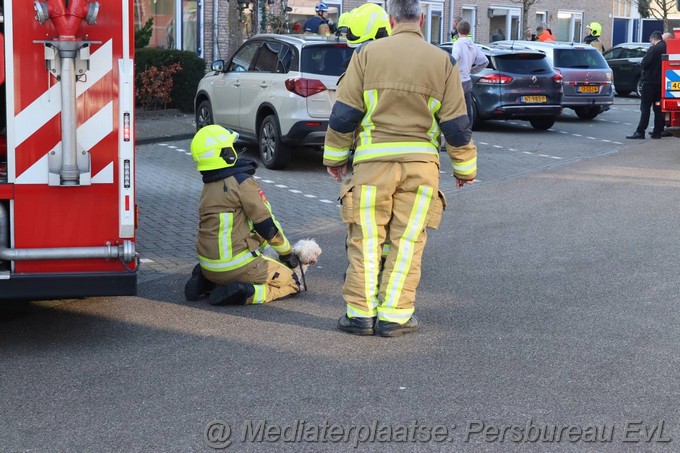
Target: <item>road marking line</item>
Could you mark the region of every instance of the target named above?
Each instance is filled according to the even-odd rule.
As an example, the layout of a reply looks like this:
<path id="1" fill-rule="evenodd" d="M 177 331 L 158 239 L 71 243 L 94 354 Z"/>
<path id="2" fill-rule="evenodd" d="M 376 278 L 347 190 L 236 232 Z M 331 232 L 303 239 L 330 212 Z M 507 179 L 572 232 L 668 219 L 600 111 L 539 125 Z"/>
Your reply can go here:
<path id="1" fill-rule="evenodd" d="M 150 259 L 146 258 L 142 258 L 138 261 L 140 261 L 140 263 L 153 263 L 154 261 Z"/>
<path id="2" fill-rule="evenodd" d="M 282 184 L 277 184 L 276 187 L 279 188 L 287 188 L 287 186 Z"/>
<path id="3" fill-rule="evenodd" d="M 556 156 L 549 156 L 550 158 L 558 160 L 560 160 L 563 158 Z"/>
<path id="4" fill-rule="evenodd" d="M 175 149 L 180 152 L 186 152 L 186 150 L 179 148 Z"/>
<path id="5" fill-rule="evenodd" d="M 596 138 L 595 137 L 591 137 L 589 136 L 585 138 L 588 138 L 586 139 L 596 140 Z"/>
<path id="6" fill-rule="evenodd" d="M 562 130 L 558 131 L 559 133 L 564 134 L 568 134 L 568 132 L 566 131 L 560 131 Z"/>
<path id="7" fill-rule="evenodd" d="M 311 198 L 317 198 L 317 196 L 316 195 L 308 194 L 304 194 L 304 197 Z"/>
<path id="8" fill-rule="evenodd" d="M 605 139 L 600 140 L 604 142 L 610 143 L 612 141 Z"/>
<path id="9" fill-rule="evenodd" d="M 264 180 L 260 180 L 263 182 L 269 184 L 273 183 L 275 181 L 268 180 L 266 179 L 262 179 Z"/>
<path id="10" fill-rule="evenodd" d="M 177 146 L 171 145 L 166 146 L 171 149 L 177 149 Z"/>
<path id="11" fill-rule="evenodd" d="M 289 189 L 290 192 L 293 193 L 302 193 L 301 191 L 293 189 Z"/>
<path id="12" fill-rule="evenodd" d="M 334 203 L 333 201 L 325 199 L 320 199 L 319 201 L 323 203 Z"/>
<path id="13" fill-rule="evenodd" d="M 619 145 L 624 144 L 620 142 L 611 142 L 614 144 L 618 144 Z"/>
<path id="14" fill-rule="evenodd" d="M 498 145 L 493 145 L 494 148 L 502 148 L 502 146 Z"/>
<path id="15" fill-rule="evenodd" d="M 483 145 L 487 145 L 490 143 L 480 141 L 479 144 Z"/>
<path id="16" fill-rule="evenodd" d="M 530 152 L 524 151 L 522 153 L 529 155 L 531 155 L 534 153 Z"/>
<path id="17" fill-rule="evenodd" d="M 573 133 L 572 135 L 578 137 L 582 137 L 582 135 L 581 134 L 577 134 Z"/>

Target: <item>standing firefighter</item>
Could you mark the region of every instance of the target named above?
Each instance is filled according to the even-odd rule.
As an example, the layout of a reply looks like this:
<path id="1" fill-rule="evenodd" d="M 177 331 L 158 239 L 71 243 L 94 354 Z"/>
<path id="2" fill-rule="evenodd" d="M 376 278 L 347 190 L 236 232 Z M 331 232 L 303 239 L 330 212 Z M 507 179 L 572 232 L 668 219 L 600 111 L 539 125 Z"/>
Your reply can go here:
<path id="1" fill-rule="evenodd" d="M 324 163 L 333 177 L 340 182 L 346 173 L 350 147 L 355 146 L 353 175 L 343 183 L 341 190 L 341 217 L 348 226 L 347 250 L 349 262 L 343 293 L 347 313 L 337 321 L 340 330 L 360 335 L 396 336 L 416 329 L 419 323 L 414 315 L 415 296 L 420 276 L 420 263 L 426 240 L 426 227 L 438 228 L 445 201 L 439 190 L 439 133 L 444 132 L 458 187 L 474 181 L 476 174 L 476 147 L 471 143 L 469 125 L 459 71 L 453 65 L 449 56 L 424 41 L 420 28 L 424 20 L 419 0 L 391 0 L 390 5 L 392 35 L 357 49 L 338 89 L 338 97 L 332 111 L 324 149 Z M 392 244 L 380 278 L 381 247 L 386 242 Z M 409 55 L 409 64 L 404 64 L 403 55 Z"/>
<path id="2" fill-rule="evenodd" d="M 185 287 L 185 295 L 188 300 L 197 300 L 209 292 L 209 302 L 213 305 L 242 304 L 263 304 L 299 292 L 299 285 L 291 269 L 299 266 L 299 261 L 293 253 L 289 242 L 271 211 L 271 207 L 259 185 L 253 177 L 258 164 L 250 159 L 238 158 L 233 146 L 238 135 L 216 125 L 209 125 L 198 131 L 191 144 L 191 153 L 203 178 L 204 185 L 200 200 L 199 211 L 200 221 L 197 238 L 197 249 L 199 261 Z M 260 255 L 258 249 L 266 241 L 279 255 L 280 259 L 287 267 L 276 261 Z"/>
<path id="3" fill-rule="evenodd" d="M 602 54 L 605 49 L 600 39 L 602 32 L 602 27 L 600 23 L 596 22 L 592 22 L 586 27 L 586 31 L 589 31 L 588 35 L 584 37 L 584 42 L 598 49 Z"/>

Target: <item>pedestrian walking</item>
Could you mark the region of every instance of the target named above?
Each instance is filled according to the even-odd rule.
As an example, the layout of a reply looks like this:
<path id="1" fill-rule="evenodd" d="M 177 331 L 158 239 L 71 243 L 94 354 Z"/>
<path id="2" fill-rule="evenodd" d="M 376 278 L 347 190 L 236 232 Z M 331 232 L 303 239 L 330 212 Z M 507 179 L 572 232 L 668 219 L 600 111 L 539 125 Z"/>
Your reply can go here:
<path id="1" fill-rule="evenodd" d="M 460 73 L 465 97 L 467 113 L 471 124 L 473 123 L 472 98 L 473 83 L 471 79 L 471 75 L 480 71 L 487 67 L 489 60 L 482 52 L 480 48 L 467 36 L 470 31 L 470 23 L 466 21 L 461 21 L 457 27 L 460 38 L 453 43 L 452 50 L 452 55 Z"/>
<path id="2" fill-rule="evenodd" d="M 356 50 L 338 90 L 330 119 L 324 149 L 324 164 L 335 179 L 341 182 L 346 174 L 350 147 L 355 146 L 353 175 L 343 181 L 340 192 L 342 220 L 348 225 L 347 250 L 349 264 L 342 292 L 347 312 L 337 321 L 340 330 L 359 335 L 395 336 L 415 330 L 418 326 L 414 304 L 419 279 L 422 254 L 427 238 L 426 227 L 438 228 L 445 203 L 444 196 L 439 191 L 439 134 L 443 131 L 457 187 L 473 182 L 476 175 L 477 150 L 471 139 L 460 75 L 449 57 L 424 40 L 421 30 L 424 18 L 419 0 L 391 0 L 389 21 L 392 27 L 392 36 L 377 40 Z M 381 247 L 387 241 L 391 245 L 382 273 L 380 269 Z M 409 55 L 408 65 L 404 63 L 403 55 Z"/>
<path id="3" fill-rule="evenodd" d="M 665 118 L 660 106 L 661 92 L 662 55 L 666 53 L 666 43 L 662 38 L 662 34 L 658 31 L 653 31 L 650 37 L 650 41 L 652 45 L 648 50 L 640 63 L 642 71 L 641 79 L 642 85 L 640 96 L 640 109 L 641 113 L 638 125 L 634 133 L 625 137 L 628 139 L 644 139 L 646 130 L 649 124 L 650 114 L 650 107 L 654 112 L 654 123 L 653 130 L 651 134 L 651 139 L 660 139 L 665 126 Z"/>
<path id="4" fill-rule="evenodd" d="M 258 164 L 251 159 L 239 158 L 233 146 L 238 135 L 218 125 L 209 125 L 198 131 L 192 140 L 191 153 L 204 182 L 199 205 L 199 226 L 197 236 L 197 249 L 199 261 L 185 287 L 185 296 L 189 301 L 197 300 L 209 294 L 208 301 L 213 305 L 242 304 L 263 304 L 299 292 L 300 287 L 291 269 L 299 266 L 299 261 L 283 231 L 273 214 L 266 196 L 253 176 Z M 262 256 L 258 249 L 267 242 L 278 254 L 281 262 Z"/>

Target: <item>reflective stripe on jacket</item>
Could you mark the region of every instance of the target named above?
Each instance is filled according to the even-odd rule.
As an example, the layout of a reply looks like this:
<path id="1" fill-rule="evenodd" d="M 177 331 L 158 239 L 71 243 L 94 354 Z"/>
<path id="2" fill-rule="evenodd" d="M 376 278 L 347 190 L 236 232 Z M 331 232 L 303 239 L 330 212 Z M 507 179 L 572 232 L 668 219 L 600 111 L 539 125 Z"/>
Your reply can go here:
<path id="1" fill-rule="evenodd" d="M 417 23 L 401 23 L 394 28 L 392 36 L 368 43 L 354 53 L 346 73 L 338 87 L 337 96 L 331 115 L 324 148 L 324 165 L 332 167 L 342 166 L 347 162 L 352 144 L 355 150 L 354 162 L 368 161 L 408 161 L 439 162 L 440 135 L 444 133 L 447 151 L 454 165 L 454 175 L 465 180 L 474 179 L 476 172 L 476 147 L 471 141 L 471 133 L 459 71 L 446 53 L 424 40 Z"/>
<path id="2" fill-rule="evenodd" d="M 253 224 L 262 222 L 271 217 L 278 229 L 278 234 L 268 243 L 280 254 L 290 253 L 291 247 L 280 226 L 274 217 L 270 205 L 256 180 L 250 176 L 239 183 L 234 176 L 204 184 L 199 206 L 200 221 L 197 237 L 197 250 L 200 264 L 205 269 L 216 272 L 223 272 L 235 270 L 249 263 L 259 255 L 258 249 L 263 239 L 253 231 Z"/>

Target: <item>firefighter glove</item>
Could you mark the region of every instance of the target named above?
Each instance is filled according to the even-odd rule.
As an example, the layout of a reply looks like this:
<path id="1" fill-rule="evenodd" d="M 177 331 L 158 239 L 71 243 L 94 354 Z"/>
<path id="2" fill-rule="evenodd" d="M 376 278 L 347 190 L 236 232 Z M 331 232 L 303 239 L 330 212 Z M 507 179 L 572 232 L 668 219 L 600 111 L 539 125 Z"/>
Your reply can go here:
<path id="1" fill-rule="evenodd" d="M 293 269 L 299 266 L 300 264 L 299 258 L 293 253 L 289 253 L 289 254 L 279 256 L 280 261 L 290 268 Z"/>

